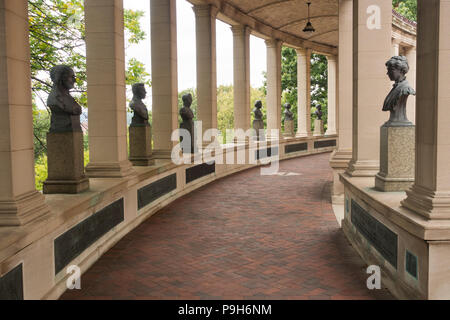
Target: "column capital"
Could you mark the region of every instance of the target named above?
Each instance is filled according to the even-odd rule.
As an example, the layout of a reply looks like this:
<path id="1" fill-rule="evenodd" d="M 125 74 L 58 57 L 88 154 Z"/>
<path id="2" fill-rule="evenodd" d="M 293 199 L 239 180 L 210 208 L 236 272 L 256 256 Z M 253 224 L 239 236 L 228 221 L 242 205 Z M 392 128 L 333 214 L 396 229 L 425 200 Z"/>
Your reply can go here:
<path id="1" fill-rule="evenodd" d="M 282 41 L 278 39 L 266 39 L 265 42 L 266 46 L 270 48 L 273 47 L 281 46 L 282 45 Z"/>
<path id="2" fill-rule="evenodd" d="M 194 5 L 192 8 L 194 12 L 196 17 L 206 17 L 210 16 L 215 18 L 217 15 L 219 11 L 219 10 L 217 7 L 210 4 L 203 4 L 201 5 Z"/>
<path id="3" fill-rule="evenodd" d="M 392 44 L 395 45 L 399 46 L 401 44 L 402 40 L 398 38 L 392 38 Z"/>
<path id="4" fill-rule="evenodd" d="M 251 28 L 249 26 L 245 25 L 232 25 L 230 28 L 234 36 L 235 34 L 236 36 L 244 34 L 244 33 L 249 35 L 250 33 Z"/>
<path id="5" fill-rule="evenodd" d="M 332 61 L 336 62 L 337 60 L 337 56 L 333 55 L 326 55 L 327 62 L 328 61 Z"/>
<path id="6" fill-rule="evenodd" d="M 297 56 L 302 56 L 311 55 L 312 51 L 310 48 L 295 48 L 295 50 L 297 54 Z"/>

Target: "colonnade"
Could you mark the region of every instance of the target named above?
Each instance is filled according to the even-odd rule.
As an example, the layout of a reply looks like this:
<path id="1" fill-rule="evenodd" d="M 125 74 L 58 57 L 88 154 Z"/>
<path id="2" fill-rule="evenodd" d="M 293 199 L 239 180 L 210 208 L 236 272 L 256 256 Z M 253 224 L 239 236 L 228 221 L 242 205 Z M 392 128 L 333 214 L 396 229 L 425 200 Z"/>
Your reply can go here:
<path id="1" fill-rule="evenodd" d="M 429 219 L 450 219 L 450 168 L 447 163 L 450 153 L 450 146 L 448 141 L 450 114 L 446 108 L 450 100 L 450 93 L 445 88 L 450 82 L 450 25 L 438 22 L 450 15 L 450 0 L 418 0 L 418 24 L 420 28 L 417 35 L 417 58 L 415 47 L 410 45 L 403 46 L 401 41 L 392 40 L 392 5 L 389 1 L 375 0 L 370 2 L 381 9 L 381 28 L 367 28 L 367 0 L 339 0 L 339 54 L 338 61 L 339 95 L 338 100 L 339 106 L 338 125 L 339 145 L 330 162 L 335 172 L 344 172 L 353 177 L 373 177 L 379 170 L 379 129 L 389 115 L 381 111 L 382 101 L 392 87 L 383 64 L 394 54 L 405 54 L 409 61 L 410 69 L 407 78 L 416 89 L 417 95 L 417 108 L 413 97 L 409 102 L 408 118 L 416 124 L 415 182 L 412 188 L 406 192 L 408 196 L 402 202 L 403 206 Z M 339 195 L 339 184 L 335 183 L 334 193 Z M 415 69 L 417 59 L 417 72 Z"/>
<path id="2" fill-rule="evenodd" d="M 18 225 L 23 224 L 48 211 L 42 194 L 36 191 L 34 183 L 34 169 L 30 72 L 30 54 L 28 30 L 28 0 L 0 0 L 0 35 L 1 61 L 0 78 L 3 84 L 0 106 L 5 116 L 0 119 L 1 134 L 0 147 L 0 225 Z M 127 143 L 123 0 L 85 0 L 88 99 L 89 107 L 89 139 L 90 161 L 86 168 L 86 176 L 101 178 L 121 178 L 132 177 L 135 173 L 128 158 Z M 154 151 L 152 156 L 156 159 L 169 159 L 174 143 L 171 139 L 171 135 L 178 125 L 176 0 L 149 0 L 151 9 L 152 106 Z M 193 5 L 196 22 L 198 120 L 202 121 L 203 131 L 217 127 L 216 70 L 216 35 L 215 28 L 218 9 L 210 4 Z M 236 23 L 230 27 L 233 33 L 235 121 L 235 127 L 247 130 L 250 126 L 250 27 Z M 267 38 L 267 129 L 278 129 L 281 133 L 281 54 L 282 40 Z M 310 57 L 313 50 L 297 48 L 298 60 L 298 74 L 299 104 L 297 136 L 311 136 L 310 93 Z M 330 78 L 329 134 L 335 134 L 334 119 L 336 104 L 333 100 L 336 95 L 336 77 Z M 330 74 L 335 74 L 335 58 L 330 58 Z"/>

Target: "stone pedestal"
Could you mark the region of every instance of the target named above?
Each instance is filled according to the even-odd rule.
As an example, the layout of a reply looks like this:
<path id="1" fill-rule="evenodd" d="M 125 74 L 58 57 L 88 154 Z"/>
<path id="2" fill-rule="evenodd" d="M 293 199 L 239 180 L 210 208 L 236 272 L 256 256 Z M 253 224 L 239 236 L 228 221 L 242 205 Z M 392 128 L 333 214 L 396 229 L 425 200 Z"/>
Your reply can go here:
<path id="1" fill-rule="evenodd" d="M 316 136 L 320 136 L 324 135 L 324 131 L 323 120 L 318 120 L 317 118 L 314 122 L 314 131 L 313 135 Z"/>
<path id="2" fill-rule="evenodd" d="M 47 133 L 47 140 L 48 177 L 43 186 L 43 194 L 49 194 L 65 193 L 72 194 L 83 192 L 89 188 L 89 181 L 84 172 L 84 160 L 83 133 L 80 131 L 76 132 L 69 132 Z"/>
<path id="3" fill-rule="evenodd" d="M 411 124 L 402 126 L 385 124 L 380 128 L 380 171 L 375 177 L 375 186 L 378 190 L 387 192 L 392 191 L 403 191 L 409 189 L 412 185 L 414 181 L 415 171 L 415 126 Z"/>
<path id="4" fill-rule="evenodd" d="M 294 137 L 294 121 L 292 120 L 285 120 L 284 123 L 284 136 L 289 137 Z"/>
<path id="5" fill-rule="evenodd" d="M 131 163 L 135 166 L 148 166 L 154 164 L 154 159 L 152 159 L 152 151 L 151 132 L 151 128 L 150 124 L 145 126 L 129 126 L 129 142 L 130 154 L 129 159 Z"/>

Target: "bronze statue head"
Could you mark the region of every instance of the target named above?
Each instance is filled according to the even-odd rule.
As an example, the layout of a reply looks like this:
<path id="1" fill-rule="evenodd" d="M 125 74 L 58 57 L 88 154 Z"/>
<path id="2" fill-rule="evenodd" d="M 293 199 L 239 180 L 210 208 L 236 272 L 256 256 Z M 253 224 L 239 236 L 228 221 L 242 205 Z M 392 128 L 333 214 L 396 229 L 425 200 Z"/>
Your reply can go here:
<path id="1" fill-rule="evenodd" d="M 289 110 L 291 107 L 292 106 L 288 103 L 287 102 L 284 106 L 285 109 Z"/>
<path id="2" fill-rule="evenodd" d="M 258 99 L 255 103 L 255 107 L 259 109 L 262 108 L 262 102 L 259 100 Z"/>
<path id="3" fill-rule="evenodd" d="M 183 104 L 186 107 L 190 107 L 192 103 L 192 99 L 193 99 L 191 94 L 189 93 L 187 94 L 186 94 L 182 96 Z"/>
<path id="4" fill-rule="evenodd" d="M 397 82 L 405 78 L 405 76 L 409 70 L 409 65 L 407 60 L 406 57 L 402 56 L 394 56 L 386 62 L 387 71 L 387 75 L 388 75 L 391 81 L 395 81 Z"/>
<path id="5" fill-rule="evenodd" d="M 132 91 L 133 95 L 140 99 L 145 99 L 146 95 L 146 91 L 144 83 L 136 83 L 132 85 Z"/>
<path id="6" fill-rule="evenodd" d="M 76 80 L 74 71 L 71 67 L 64 65 L 56 65 L 51 69 L 50 74 L 51 79 L 54 85 L 54 86 L 68 90 L 72 89 L 74 86 Z"/>

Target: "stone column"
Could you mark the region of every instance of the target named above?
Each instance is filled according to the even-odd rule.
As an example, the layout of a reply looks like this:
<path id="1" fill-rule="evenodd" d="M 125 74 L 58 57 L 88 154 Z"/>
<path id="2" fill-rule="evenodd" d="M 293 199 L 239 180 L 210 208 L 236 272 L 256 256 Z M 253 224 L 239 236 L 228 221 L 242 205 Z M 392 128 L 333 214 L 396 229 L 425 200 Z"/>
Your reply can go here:
<path id="1" fill-rule="evenodd" d="M 311 79 L 310 81 L 311 61 L 310 63 L 311 55 L 311 49 L 296 49 L 297 55 L 297 77 L 298 99 L 298 119 L 297 136 L 299 137 L 312 136 L 311 127 L 311 96 L 310 87 Z"/>
<path id="2" fill-rule="evenodd" d="M 176 0 L 150 0 L 151 28 L 151 48 L 152 70 L 152 132 L 154 144 L 152 158 L 157 159 L 171 159 L 171 152 L 175 142 L 171 142 L 171 135 L 174 130 L 178 128 L 178 98 L 177 75 L 177 44 L 176 21 Z"/>
<path id="3" fill-rule="evenodd" d="M 328 64 L 328 118 L 326 135 L 334 135 L 337 133 L 336 130 L 336 91 L 337 75 L 336 56 L 327 56 Z"/>
<path id="4" fill-rule="evenodd" d="M 231 27 L 233 34 L 233 41 L 234 85 L 234 125 L 235 129 L 242 129 L 245 131 L 250 128 L 251 113 L 250 102 L 250 29 L 246 26 L 236 25 Z"/>
<path id="5" fill-rule="evenodd" d="M 332 199 L 333 203 L 343 203 L 344 188 L 339 179 L 339 174 L 344 172 L 347 168 L 348 164 L 352 157 L 352 127 L 353 71 L 353 14 L 353 0 L 339 0 L 339 26 L 338 79 L 339 86 L 338 103 L 338 148 L 332 155 L 330 159 L 330 165 L 333 169 L 333 186 Z"/>
<path id="6" fill-rule="evenodd" d="M 407 208 L 429 219 L 450 219 L 450 168 L 449 164 L 450 154 L 450 113 L 448 108 L 450 101 L 450 91 L 448 87 L 450 80 L 450 24 L 445 22 L 450 15 L 450 0 L 418 0 L 418 30 L 417 41 L 418 45 L 417 50 L 418 63 L 417 68 L 417 102 L 416 139 L 416 151 L 415 182 L 413 186 L 407 193 L 407 197 L 401 204 Z"/>
<path id="7" fill-rule="evenodd" d="M 392 41 L 391 55 L 394 56 L 399 56 L 400 52 L 400 46 L 401 40 L 399 39 L 393 38 Z"/>
<path id="8" fill-rule="evenodd" d="M 407 79 L 409 83 L 412 88 L 416 89 L 416 48 L 414 47 L 410 47 L 412 48 L 407 49 L 405 55 L 408 61 L 408 62 L 410 69 L 407 75 Z M 412 95 L 408 97 L 407 106 L 407 116 L 410 121 L 415 124 L 416 104 L 416 97 Z"/>
<path id="9" fill-rule="evenodd" d="M 282 42 L 275 39 L 265 40 L 267 51 L 267 95 L 266 99 L 267 113 L 267 137 L 275 138 L 278 139 L 281 135 L 281 50 Z M 277 137 L 272 137 L 270 129 L 277 129 L 279 133 Z"/>
<path id="10" fill-rule="evenodd" d="M 32 107 L 31 87 L 28 9 L 28 0 L 0 0 L 0 108 L 2 116 L 0 118 L 0 202 L 0 226 L 24 224 L 49 211 L 44 201 L 44 196 L 35 189 Z"/>
<path id="11" fill-rule="evenodd" d="M 86 37 L 87 63 L 87 80 L 89 123 L 89 150 L 90 162 L 86 168 L 86 174 L 90 177 L 124 177 L 133 173 L 132 166 L 128 159 L 127 142 L 125 71 L 123 0 L 85 0 Z"/>
<path id="12" fill-rule="evenodd" d="M 353 133 L 352 156 L 347 173 L 352 176 L 374 176 L 379 170 L 380 136 L 380 126 L 388 119 L 389 113 L 381 111 L 384 99 L 391 89 L 391 85 L 386 73 L 385 63 L 391 56 L 392 16 L 392 2 L 383 0 L 353 0 L 353 45 Z M 379 18 L 380 25 L 377 24 L 377 12 L 367 13 L 368 6 L 380 7 Z"/>
<path id="13" fill-rule="evenodd" d="M 216 64 L 216 16 L 218 12 L 217 8 L 211 5 L 194 5 L 193 9 L 195 14 L 196 25 L 197 71 L 197 120 L 202 121 L 202 138 L 205 131 L 212 128 L 217 128 L 217 87 Z M 206 141 L 203 144 L 209 145 L 211 143 Z"/>

